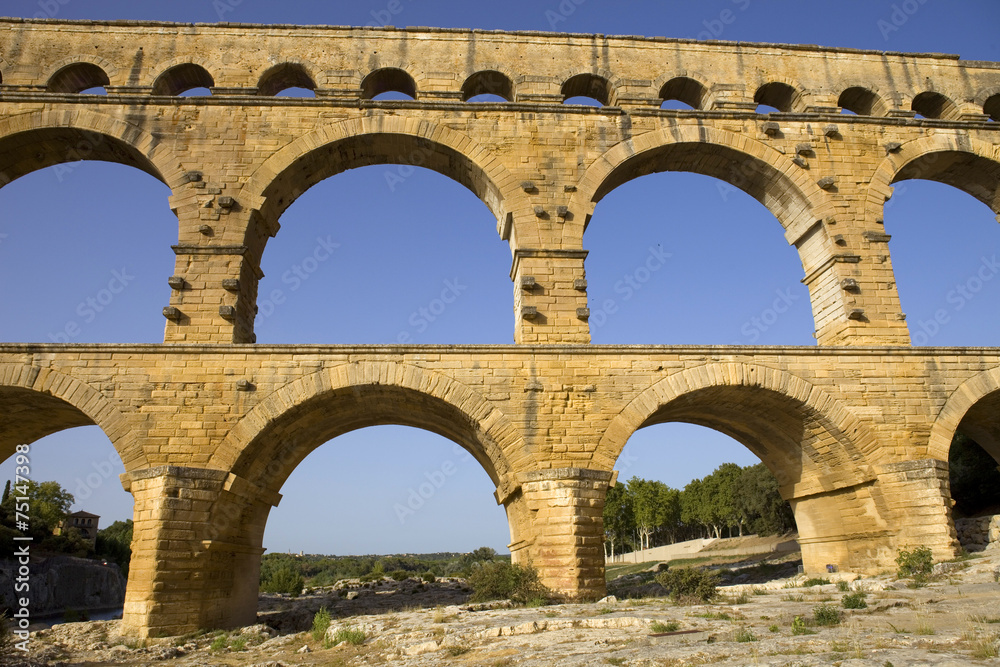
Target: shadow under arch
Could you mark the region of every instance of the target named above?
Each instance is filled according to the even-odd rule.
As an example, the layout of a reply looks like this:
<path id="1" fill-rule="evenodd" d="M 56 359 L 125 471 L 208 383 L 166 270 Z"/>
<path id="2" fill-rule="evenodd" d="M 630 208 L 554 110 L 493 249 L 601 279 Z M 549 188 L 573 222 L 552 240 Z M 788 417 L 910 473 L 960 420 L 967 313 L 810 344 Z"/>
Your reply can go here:
<path id="1" fill-rule="evenodd" d="M 0 411 L 4 415 L 0 420 L 0 460 L 5 460 L 14 453 L 17 445 L 31 443 L 43 437 L 70 428 L 91 425 L 97 425 L 112 443 L 127 471 L 150 467 L 148 459 L 126 418 L 104 395 L 87 383 L 49 368 L 0 362 Z"/>
<path id="2" fill-rule="evenodd" d="M 578 210 L 587 210 L 587 225 L 597 204 L 611 191 L 624 183 L 644 175 L 666 171 L 686 171 L 717 178 L 745 192 L 759 201 L 774 214 L 782 225 L 789 243 L 794 244 L 819 220 L 831 214 L 833 209 L 828 197 L 802 170 L 794 168 L 788 157 L 759 142 L 725 130 L 685 124 L 640 135 L 630 140 L 621 142 L 610 149 L 587 170 L 580 182 L 574 202 Z"/>
<path id="3" fill-rule="evenodd" d="M 866 212 L 869 223 L 882 220 L 883 207 L 893 192 L 892 184 L 903 180 L 920 179 L 936 181 L 956 188 L 972 196 L 989 207 L 995 213 L 1000 213 L 1000 150 L 995 146 L 964 136 L 936 135 L 913 140 L 902 145 L 899 150 L 886 156 L 878 166 L 869 184 L 866 202 Z"/>
<path id="4" fill-rule="evenodd" d="M 229 471 L 265 491 L 276 494 L 296 466 L 317 447 L 339 435 L 370 426 L 393 424 L 420 428 L 443 436 L 465 448 L 483 467 L 495 485 L 501 486 L 514 471 L 529 467 L 531 456 L 525 449 L 522 436 L 504 414 L 471 388 L 447 377 L 412 365 L 392 362 L 353 362 L 315 373 L 280 388 L 264 399 L 234 426 L 209 463 L 209 467 Z"/>
<path id="5" fill-rule="evenodd" d="M 56 111 L 39 111 L 0 120 L 0 187 L 15 179 L 37 170 L 65 163 L 87 160 L 114 162 L 137 168 L 164 183 L 173 190 L 182 183 L 183 170 L 178 159 L 149 133 L 132 124 L 88 110 L 80 110 L 71 117 Z"/>
<path id="6" fill-rule="evenodd" d="M 954 437 L 958 432 L 963 432 L 975 441 L 1000 464 L 1000 367 L 981 372 L 970 378 L 953 391 L 941 409 L 932 426 L 928 442 L 928 457 L 947 462 Z"/>
<path id="7" fill-rule="evenodd" d="M 303 193 L 321 181 L 344 171 L 358 167 L 383 164 L 395 164 L 425 167 L 453 179 L 473 192 L 496 217 L 499 231 L 506 227 L 511 210 L 525 206 L 523 193 L 518 196 L 515 181 L 505 168 L 490 158 L 490 152 L 465 135 L 445 127 L 424 121 L 415 126 L 401 117 L 376 115 L 368 117 L 340 122 L 302 136 L 273 155 L 253 173 L 244 189 L 256 203 L 257 213 L 248 225 L 245 243 L 252 248 L 259 245 L 263 225 L 265 229 L 273 228 L 281 214 Z"/>
<path id="8" fill-rule="evenodd" d="M 717 430 L 737 440 L 758 456 L 777 478 L 782 497 L 791 502 L 799 530 L 806 570 L 819 571 L 828 563 L 841 563 L 841 567 L 872 568 L 873 553 L 860 557 L 849 545 L 854 535 L 867 542 L 873 524 L 887 535 L 892 532 L 893 513 L 881 490 L 875 465 L 879 457 L 878 445 L 871 431 L 833 397 L 803 379 L 780 370 L 751 364 L 719 362 L 677 373 L 661 380 L 641 392 L 614 418 L 599 443 L 593 462 L 598 467 L 611 469 L 633 432 L 645 426 L 674 421 L 691 423 Z M 857 516 L 865 516 L 865 522 L 853 521 Z"/>

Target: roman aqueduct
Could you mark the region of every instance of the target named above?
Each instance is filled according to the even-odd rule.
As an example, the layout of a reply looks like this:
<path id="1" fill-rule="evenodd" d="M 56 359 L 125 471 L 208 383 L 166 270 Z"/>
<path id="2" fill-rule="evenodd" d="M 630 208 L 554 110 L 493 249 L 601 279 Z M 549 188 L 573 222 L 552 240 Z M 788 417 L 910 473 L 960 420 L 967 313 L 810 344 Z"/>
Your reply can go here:
<path id="1" fill-rule="evenodd" d="M 123 484 L 135 497 L 135 534 L 125 613 L 128 631 L 143 636 L 254 622 L 264 524 L 287 476 L 310 451 L 339 434 L 375 424 L 405 424 L 439 433 L 466 448 L 489 474 L 509 518 L 513 559 L 534 562 L 548 585 L 570 598 L 603 593 L 602 505 L 618 456 L 632 433 L 643 426 L 675 420 L 704 425 L 735 437 L 768 464 L 796 511 L 806 568 L 869 571 L 889 567 L 898 547 L 930 545 L 939 559 L 955 555 L 946 464 L 952 436 L 966 431 L 1000 461 L 1000 348 L 912 348 L 897 294 L 882 211 L 896 181 L 919 178 L 946 182 L 1000 212 L 1000 63 L 963 61 L 953 56 L 633 37 L 451 30 L 0 20 L 0 185 L 40 168 L 83 159 L 131 164 L 166 183 L 179 225 L 170 302 L 163 305 L 163 345 L 0 344 L 0 453 L 68 427 L 96 424 L 108 435 L 126 467 Z M 464 184 L 487 205 L 511 251 L 513 344 L 501 346 L 257 346 L 253 330 L 261 259 L 285 209 L 314 183 L 356 166 L 416 162 Z M 815 321 L 816 347 L 590 346 L 584 231 L 600 198 L 630 179 L 669 169 L 721 178 L 767 206 L 800 256 Z M 315 97 L 276 97 L 287 87 L 311 88 Z M 595 98 L 601 107 L 562 104 L 578 94 Z M 387 90 L 409 94 L 404 102 L 374 99 Z M 665 98 L 688 104 L 689 110 L 662 110 Z M 469 101 L 486 92 L 503 99 L 486 103 Z M 179 96 L 203 86 L 211 95 Z M 762 116 L 758 103 L 779 110 Z"/>

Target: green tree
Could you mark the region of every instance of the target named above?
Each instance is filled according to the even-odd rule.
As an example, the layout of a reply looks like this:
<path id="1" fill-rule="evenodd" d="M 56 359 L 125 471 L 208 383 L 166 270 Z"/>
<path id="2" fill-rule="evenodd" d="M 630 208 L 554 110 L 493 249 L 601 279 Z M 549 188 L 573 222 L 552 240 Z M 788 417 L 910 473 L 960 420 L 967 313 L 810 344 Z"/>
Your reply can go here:
<path id="1" fill-rule="evenodd" d="M 7 480 L 5 486 L 2 497 L 2 500 L 0 500 L 0 504 L 5 503 L 10 495 L 11 480 Z"/>
<path id="2" fill-rule="evenodd" d="M 738 483 L 740 492 L 737 497 L 738 512 L 743 516 L 751 531 L 760 535 L 781 534 L 795 529 L 794 515 L 788 502 L 781 498 L 777 480 L 763 462 L 743 469 Z"/>
<path id="3" fill-rule="evenodd" d="M 17 512 L 27 515 L 30 534 L 37 539 L 42 540 L 52 535 L 53 531 L 63 523 L 74 500 L 74 496 L 64 489 L 55 481 L 38 482 L 29 481 L 24 484 L 14 485 L 11 493 L 0 504 L 3 525 L 16 529 Z"/>
<path id="4" fill-rule="evenodd" d="M 652 545 L 652 538 L 659 534 L 674 532 L 679 521 L 680 509 L 676 491 L 659 481 L 649 480 L 633 477 L 628 483 L 628 490 L 633 499 L 635 526 L 640 539 L 639 549 L 649 549 Z"/>
<path id="5" fill-rule="evenodd" d="M 711 496 L 712 516 L 716 526 L 716 536 L 721 538 L 721 527 L 728 527 L 739 526 L 739 535 L 743 535 L 743 523 L 738 508 L 739 483 L 742 475 L 742 468 L 734 463 L 723 463 L 705 479 L 710 486 Z"/>
<path id="6" fill-rule="evenodd" d="M 635 530 L 635 522 L 633 506 L 633 498 L 625 484 L 617 484 L 608 488 L 603 512 L 606 552 L 613 560 L 616 544 L 622 551 Z"/>
<path id="7" fill-rule="evenodd" d="M 274 568 L 270 567 L 266 570 L 262 561 L 260 590 L 269 593 L 283 593 L 298 596 L 304 588 L 304 580 L 295 563 L 289 560 L 278 561 Z"/>
<path id="8" fill-rule="evenodd" d="M 131 555 L 131 544 L 133 537 L 133 521 L 129 519 L 125 521 L 116 521 L 106 528 L 99 530 L 96 537 L 96 555 L 116 563 L 127 578 Z"/>
<path id="9" fill-rule="evenodd" d="M 671 487 L 664 485 L 660 492 L 660 502 L 662 522 L 661 527 L 669 538 L 670 543 L 676 542 L 678 532 L 681 527 L 681 510 L 680 491 Z"/>

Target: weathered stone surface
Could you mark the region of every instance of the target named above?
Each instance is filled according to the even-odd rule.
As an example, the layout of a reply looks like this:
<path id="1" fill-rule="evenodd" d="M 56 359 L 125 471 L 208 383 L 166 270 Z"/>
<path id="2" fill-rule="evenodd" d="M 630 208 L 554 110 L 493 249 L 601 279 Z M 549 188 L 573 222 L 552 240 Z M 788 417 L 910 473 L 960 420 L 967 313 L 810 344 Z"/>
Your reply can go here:
<path id="1" fill-rule="evenodd" d="M 180 227 L 163 346 L 0 345 L 0 455 L 63 428 L 97 423 L 109 437 L 125 463 L 123 483 L 135 498 L 135 542 L 123 625 L 132 635 L 171 634 L 253 622 L 264 524 L 287 476 L 311 450 L 343 431 L 381 423 L 401 423 L 442 433 L 470 451 L 489 474 L 510 521 L 512 558 L 538 566 L 545 584 L 568 598 L 604 596 L 602 506 L 616 460 L 634 430 L 667 420 L 696 422 L 735 436 L 772 468 L 795 511 L 807 571 L 867 572 L 892 567 L 896 548 L 927 544 L 939 558 L 955 554 L 946 462 L 952 435 L 961 428 L 999 459 L 1000 353 L 995 349 L 910 349 L 881 218 L 895 181 L 918 176 L 959 187 L 1000 212 L 999 126 L 981 115 L 998 88 L 997 66 L 950 57 L 766 44 L 727 44 L 627 37 L 449 30 L 0 20 L 0 185 L 39 168 L 82 159 L 109 160 L 141 168 L 168 185 Z M 511 252 L 513 346 L 252 346 L 261 258 L 285 208 L 312 184 L 355 166 L 423 164 L 464 184 L 490 209 Z M 666 169 L 699 172 L 743 189 L 770 209 L 801 256 L 819 348 L 591 347 L 583 231 L 604 195 L 634 177 Z M 385 88 L 406 91 L 416 99 L 394 103 L 370 99 Z M 561 104 L 580 92 L 599 97 L 603 108 Z M 277 98 L 289 86 L 315 88 L 316 98 Z M 485 92 L 500 94 L 505 103 L 473 105 L 465 100 Z M 689 102 L 691 111 L 660 110 L 664 97 Z M 316 258 L 337 252 L 330 239 L 317 239 Z M 212 96 L 178 98 L 180 91 L 210 86 Z M 977 276 L 994 275 L 995 258 L 984 257 Z M 764 117 L 754 112 L 758 101 L 782 110 Z M 596 49 L 603 53 L 601 67 L 584 66 Z M 79 95 L 93 86 L 104 86 L 108 96 Z M 669 260 L 651 251 L 647 266 Z"/>
<path id="2" fill-rule="evenodd" d="M 119 647 L 121 622 L 69 623 L 37 634 L 32 644 L 32 657 L 51 653 L 67 664 L 144 664 L 154 659 L 171 667 L 217 664 L 261 665 L 358 663 L 424 667 L 451 664 L 587 667 L 597 664 L 707 664 L 737 667 L 758 663 L 775 667 L 845 665 L 861 667 L 908 666 L 955 667 L 983 663 L 982 656 L 1000 642 L 992 619 L 999 588 L 991 573 L 1000 555 L 991 552 L 917 588 L 888 589 L 892 574 L 868 578 L 867 609 L 842 611 L 842 622 L 830 628 L 813 624 L 814 609 L 823 604 L 838 604 L 841 593 L 826 586 L 803 588 L 801 578 L 772 580 L 766 589 L 756 588 L 752 595 L 743 587 L 724 587 L 723 597 L 709 605 L 679 606 L 667 599 L 623 600 L 615 604 L 564 604 L 534 608 L 478 609 L 402 603 L 396 608 L 372 614 L 364 610 L 346 611 L 335 595 L 322 604 L 350 616 L 336 621 L 336 627 L 363 629 L 368 639 L 360 646 L 330 646 L 304 632 L 263 641 L 264 632 L 234 632 L 231 636 L 247 639 L 243 647 L 212 651 L 215 633 L 200 634 L 178 648 L 174 638 L 148 640 L 147 647 Z M 791 628 L 796 616 L 802 619 L 814 634 L 794 635 Z M 313 601 L 301 599 L 287 603 L 315 608 Z M 306 658 L 294 654 L 304 644 L 312 650 Z"/>

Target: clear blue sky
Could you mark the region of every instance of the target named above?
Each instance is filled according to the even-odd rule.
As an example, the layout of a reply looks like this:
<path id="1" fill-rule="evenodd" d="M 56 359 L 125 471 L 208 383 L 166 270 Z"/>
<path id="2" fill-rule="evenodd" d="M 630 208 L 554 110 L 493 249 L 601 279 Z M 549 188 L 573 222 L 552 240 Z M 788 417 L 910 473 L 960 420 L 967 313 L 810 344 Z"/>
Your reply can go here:
<path id="1" fill-rule="evenodd" d="M 463 187 L 436 173 L 420 170 L 390 193 L 382 166 L 340 174 L 312 188 L 283 215 L 281 233 L 267 246 L 261 295 L 280 285 L 281 274 L 312 251 L 317 235 L 329 235 L 342 246 L 286 302 L 256 323 L 260 343 L 389 343 L 405 331 L 418 343 L 512 343 L 510 254 L 485 206 Z M 601 201 L 585 238 L 592 309 L 614 293 L 613 284 L 645 258 L 648 246 L 659 244 L 674 255 L 667 265 L 605 322 L 592 321 L 594 343 L 759 344 L 814 345 L 813 324 L 799 260 L 770 212 L 742 192 L 720 193 L 719 182 L 693 174 L 651 175 L 626 184 Z M 30 174 L 0 189 L 0 341 L 49 341 L 72 321 L 81 329 L 72 342 L 160 343 L 177 231 L 165 186 L 146 174 L 118 165 L 88 162 Z M 352 432 L 318 448 L 285 484 L 283 503 L 271 513 L 264 544 L 269 550 L 338 553 L 466 551 L 485 544 L 505 552 L 509 536 L 504 513 L 492 500 L 493 485 L 477 463 L 440 436 L 409 428 L 381 427 Z M 737 16 L 717 37 L 730 40 L 803 43 L 887 50 L 958 53 L 967 59 L 1000 60 L 1000 2 L 947 2 L 715 0 L 695 3 L 588 0 L 489 3 L 400 1 L 392 25 L 548 30 L 704 38 L 725 9 Z M 945 294 L 1000 249 L 1000 227 L 987 207 L 952 188 L 919 180 L 901 184 L 885 215 L 901 297 L 911 328 L 948 304 Z M 188 0 L 160 3 L 71 0 L 4 0 L 0 14 L 27 17 L 43 14 L 65 19 L 157 19 L 188 22 L 239 22 L 361 25 L 387 18 L 389 0 L 361 0 L 353 3 Z M 131 498 L 116 481 L 122 466 L 109 442 L 95 426 L 58 433 L 33 445 L 35 479 L 56 479 L 78 496 L 76 506 L 103 516 L 102 523 L 131 516 Z M 757 461 L 743 446 L 713 431 L 680 423 L 644 429 L 633 436 L 620 463 L 623 478 L 638 475 L 680 487 L 729 460 L 747 464 Z M 995 345 L 1000 323 L 1000 286 L 991 281 L 927 343 L 935 345 Z M 401 522 L 394 508 L 433 473 L 450 464 L 458 470 L 417 513 Z M 438 295 L 447 279 L 467 288 L 439 319 L 421 332 L 409 323 L 410 315 Z M 93 316 L 77 307 L 101 292 L 116 271 L 126 275 L 129 287 Z M 750 325 L 780 293 L 791 294 L 792 307 L 764 332 Z M 878 21 L 889 21 L 896 5 L 915 9 L 900 29 L 884 35 Z M 10 461 L 0 466 L 0 480 L 13 474 Z"/>

